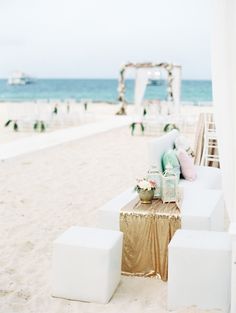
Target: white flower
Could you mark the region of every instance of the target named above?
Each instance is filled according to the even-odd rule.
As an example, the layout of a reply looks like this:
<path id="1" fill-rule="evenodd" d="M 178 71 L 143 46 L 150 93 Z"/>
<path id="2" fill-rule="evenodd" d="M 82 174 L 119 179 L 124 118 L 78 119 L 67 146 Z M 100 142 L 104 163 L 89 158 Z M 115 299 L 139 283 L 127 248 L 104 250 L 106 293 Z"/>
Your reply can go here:
<path id="1" fill-rule="evenodd" d="M 150 185 L 149 182 L 148 182 L 144 180 L 143 180 L 139 183 L 139 187 L 142 189 L 148 189 Z"/>
<path id="2" fill-rule="evenodd" d="M 137 187 L 143 190 L 148 190 L 148 191 L 152 190 L 155 186 L 153 182 L 152 181 L 148 181 L 145 179 L 141 179 L 143 180 L 139 180 L 137 184 Z"/>

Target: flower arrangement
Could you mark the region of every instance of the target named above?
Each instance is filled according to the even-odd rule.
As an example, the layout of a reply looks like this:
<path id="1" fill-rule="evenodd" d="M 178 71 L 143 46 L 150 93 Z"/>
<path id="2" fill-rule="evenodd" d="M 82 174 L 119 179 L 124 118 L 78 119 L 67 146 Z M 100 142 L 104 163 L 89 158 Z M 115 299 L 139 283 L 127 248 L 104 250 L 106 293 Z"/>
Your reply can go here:
<path id="1" fill-rule="evenodd" d="M 141 203 L 146 204 L 148 204 L 152 202 L 154 196 L 154 192 L 156 187 L 156 183 L 153 181 L 146 178 L 142 178 L 144 179 L 138 179 L 135 188 L 136 191 L 138 192 Z"/>
<path id="2" fill-rule="evenodd" d="M 135 189 L 138 193 L 141 190 L 146 190 L 148 191 L 155 190 L 156 186 L 156 183 L 154 181 L 146 179 L 147 178 L 143 178 L 141 179 L 137 179 L 137 186 L 136 184 Z"/>

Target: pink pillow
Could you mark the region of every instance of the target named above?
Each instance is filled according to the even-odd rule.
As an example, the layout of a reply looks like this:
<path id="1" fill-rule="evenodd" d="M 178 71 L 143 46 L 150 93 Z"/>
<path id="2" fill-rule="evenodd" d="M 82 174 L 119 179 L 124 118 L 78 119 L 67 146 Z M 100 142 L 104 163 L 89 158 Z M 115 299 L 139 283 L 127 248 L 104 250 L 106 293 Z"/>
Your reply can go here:
<path id="1" fill-rule="evenodd" d="M 189 156 L 185 150 L 179 149 L 177 152 L 177 156 L 180 164 L 181 170 L 181 172 L 184 178 L 189 181 L 194 181 L 196 178 L 197 177 L 195 168 L 193 158 Z"/>

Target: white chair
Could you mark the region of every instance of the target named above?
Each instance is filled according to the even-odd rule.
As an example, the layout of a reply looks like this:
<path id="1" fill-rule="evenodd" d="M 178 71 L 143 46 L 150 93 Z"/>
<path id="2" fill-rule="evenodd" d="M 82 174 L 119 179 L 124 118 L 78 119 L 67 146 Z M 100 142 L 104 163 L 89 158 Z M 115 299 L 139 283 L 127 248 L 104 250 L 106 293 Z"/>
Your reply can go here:
<path id="1" fill-rule="evenodd" d="M 203 231 L 177 230 L 169 245 L 168 266 L 168 306 L 169 310 L 175 310 L 186 307 L 195 306 L 203 310 L 214 309 L 219 309 L 228 312 L 230 301 L 230 287 L 231 265 L 231 242 L 229 234 L 223 232 Z"/>
<path id="2" fill-rule="evenodd" d="M 46 100 L 37 100 L 37 116 L 36 120 L 39 121 L 43 122 L 45 125 L 45 127 L 49 127 L 51 125 L 53 114 L 53 108 L 51 103 L 50 103 Z"/>
<path id="3" fill-rule="evenodd" d="M 121 271 L 122 240 L 123 234 L 118 231 L 103 230 L 97 228 L 75 227 L 71 227 L 56 240 L 54 241 L 53 248 L 52 283 L 52 296 L 75 300 L 90 302 L 107 303 L 112 296 L 120 281 Z"/>
<path id="4" fill-rule="evenodd" d="M 32 130 L 33 128 L 34 123 L 36 119 L 37 114 L 36 103 L 34 102 L 15 102 L 13 103 L 9 103 L 7 107 L 7 116 L 8 120 L 16 121 L 17 124 L 20 128 L 25 130 L 28 129 Z"/>
<path id="5" fill-rule="evenodd" d="M 48 126 L 52 128 L 56 128 L 56 129 L 64 126 L 65 124 L 65 106 L 63 102 L 59 99 L 50 99 L 47 104 L 45 103 L 43 108 L 42 117 L 48 124 Z"/>
<path id="6" fill-rule="evenodd" d="M 207 113 L 205 114 L 204 115 L 204 141 L 203 152 L 202 156 L 201 165 L 208 165 L 210 161 L 211 162 L 215 162 L 219 163 L 218 146 L 216 132 L 216 128 L 215 124 L 213 120 L 213 115 L 208 113 Z"/>

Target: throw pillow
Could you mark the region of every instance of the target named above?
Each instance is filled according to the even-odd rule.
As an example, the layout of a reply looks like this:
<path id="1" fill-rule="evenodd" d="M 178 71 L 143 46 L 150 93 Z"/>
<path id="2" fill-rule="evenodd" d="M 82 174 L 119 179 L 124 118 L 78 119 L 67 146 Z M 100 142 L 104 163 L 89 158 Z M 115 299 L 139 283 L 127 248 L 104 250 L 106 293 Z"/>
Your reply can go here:
<path id="1" fill-rule="evenodd" d="M 194 156 L 193 150 L 192 150 L 190 145 L 186 137 L 182 135 L 179 135 L 176 139 L 174 145 L 175 143 L 175 147 L 178 151 L 178 149 L 182 149 L 186 151 L 188 154 L 189 155 Z"/>
<path id="2" fill-rule="evenodd" d="M 196 178 L 196 172 L 193 159 L 192 157 L 188 155 L 186 151 L 182 149 L 177 150 L 177 154 L 181 169 L 181 172 L 184 178 L 189 181 L 194 181 Z"/>
<path id="3" fill-rule="evenodd" d="M 177 177 L 179 181 L 180 175 L 180 165 L 178 159 L 174 150 L 169 150 L 165 152 L 162 158 L 162 163 L 164 171 L 169 167 L 171 166 L 173 170 L 173 172 Z"/>

